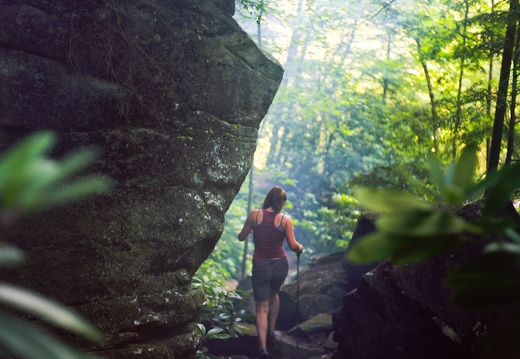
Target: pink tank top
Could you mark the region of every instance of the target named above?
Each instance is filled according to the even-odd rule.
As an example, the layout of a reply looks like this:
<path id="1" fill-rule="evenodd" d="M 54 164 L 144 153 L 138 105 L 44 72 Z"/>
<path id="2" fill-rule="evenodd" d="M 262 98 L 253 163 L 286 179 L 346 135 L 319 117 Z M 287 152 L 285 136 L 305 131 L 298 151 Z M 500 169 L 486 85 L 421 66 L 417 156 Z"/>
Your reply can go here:
<path id="1" fill-rule="evenodd" d="M 286 258 L 286 254 L 283 247 L 283 242 L 285 238 L 285 234 L 280 223 L 279 227 L 275 227 L 274 221 L 277 214 L 278 213 L 270 212 L 264 209 L 261 209 L 263 216 L 261 224 L 255 223 L 253 227 L 253 238 L 255 249 L 254 248 L 253 261 L 255 262 L 273 259 Z"/>

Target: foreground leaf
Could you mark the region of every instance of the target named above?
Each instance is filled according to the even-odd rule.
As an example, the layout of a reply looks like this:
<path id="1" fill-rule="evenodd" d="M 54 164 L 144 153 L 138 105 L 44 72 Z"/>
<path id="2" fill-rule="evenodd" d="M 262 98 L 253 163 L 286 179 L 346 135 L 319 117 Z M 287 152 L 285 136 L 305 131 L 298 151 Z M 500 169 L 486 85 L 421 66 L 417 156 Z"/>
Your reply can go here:
<path id="1" fill-rule="evenodd" d="M 483 212 L 483 216 L 491 217 L 504 207 L 516 189 L 520 188 L 520 165 L 514 165 L 516 166 L 503 167 L 500 171 L 492 173 L 487 181 L 483 182 L 487 185 L 487 192 L 485 204 Z"/>
<path id="2" fill-rule="evenodd" d="M 51 132 L 45 131 L 35 133 L 30 135 L 5 152 L 2 156 L 0 162 L 0 192 L 5 205 L 12 205 L 18 197 L 20 193 L 20 188 L 26 184 L 26 179 L 29 175 L 36 164 L 50 151 L 56 140 L 56 136 Z"/>
<path id="3" fill-rule="evenodd" d="M 47 194 L 37 199 L 36 197 L 30 205 L 30 210 L 37 210 L 60 205 L 83 199 L 93 195 L 98 195 L 108 192 L 112 186 L 112 182 L 108 177 L 100 176 L 95 176 L 91 177 L 85 177 L 69 184 L 63 185 L 59 187 L 51 188 Z"/>
<path id="4" fill-rule="evenodd" d="M 373 263 L 391 257 L 394 252 L 400 247 L 400 243 L 397 241 L 393 241 L 389 239 L 381 232 L 376 232 L 367 235 L 352 245 L 352 246 L 347 252 L 346 257 L 350 262 L 360 264 Z"/>
<path id="5" fill-rule="evenodd" d="M 520 358 L 520 347 L 518 344 L 520 341 L 520 316 L 515 316 L 506 323 L 497 328 L 494 329 L 477 344 L 478 352 L 478 357 L 484 359 L 505 359 Z"/>
<path id="6" fill-rule="evenodd" d="M 406 193 L 389 190 L 385 190 L 364 188 L 354 189 L 354 195 L 366 209 L 377 212 L 404 211 L 415 209 L 428 210 L 432 208 L 432 205 L 424 201 L 418 199 L 413 195 Z"/>
<path id="7" fill-rule="evenodd" d="M 446 279 L 448 285 L 455 290 L 454 302 L 468 309 L 495 309 L 508 305 L 517 304 L 520 300 L 520 246 L 516 244 L 504 244 L 494 243 L 487 246 L 483 253 L 473 262 L 448 275 Z"/>
<path id="8" fill-rule="evenodd" d="M 45 320 L 62 328 L 81 335 L 95 341 L 101 342 L 102 334 L 85 320 L 76 313 L 71 310 L 37 294 L 5 283 L 0 283 L 0 302 Z"/>
<path id="9" fill-rule="evenodd" d="M 434 235 L 427 237 L 410 237 L 401 241 L 401 246 L 396 250 L 392 256 L 392 262 L 399 264 L 413 263 L 431 258 L 435 255 L 451 250 L 461 244 L 463 240 L 459 235 L 450 235 L 438 236 Z"/>
<path id="10" fill-rule="evenodd" d="M 21 357 L 28 359 L 94 359 L 95 357 L 89 354 L 82 352 L 63 343 L 44 333 L 36 326 L 21 321 L 3 313 L 0 313 L 0 340 L 1 346 L 9 352 Z"/>
<path id="11" fill-rule="evenodd" d="M 445 189 L 446 185 L 446 178 L 444 172 L 438 159 L 433 156 L 433 154 L 428 154 L 427 158 L 427 162 L 431 176 L 434 184 L 438 187 L 440 192 L 443 193 Z"/>
<path id="12" fill-rule="evenodd" d="M 25 260 L 25 256 L 22 251 L 17 248 L 12 246 L 4 245 L 0 244 L 0 267 L 7 267 L 16 265 L 20 264 Z"/>
<path id="13" fill-rule="evenodd" d="M 385 215 L 376 221 L 376 225 L 379 230 L 392 235 L 410 237 L 419 237 L 442 236 L 455 233 L 459 233 L 465 230 L 469 230 L 473 228 L 461 219 L 454 215 L 431 208 L 427 210 L 417 209 L 399 212 L 392 212 Z"/>
<path id="14" fill-rule="evenodd" d="M 455 164 L 453 174 L 453 178 L 451 179 L 451 183 L 460 189 L 464 194 L 472 185 L 473 181 L 473 177 L 475 173 L 477 166 L 478 162 L 477 151 L 478 147 L 475 143 L 471 143 L 463 149 L 459 158 Z M 463 199 L 461 197 L 461 202 Z"/>

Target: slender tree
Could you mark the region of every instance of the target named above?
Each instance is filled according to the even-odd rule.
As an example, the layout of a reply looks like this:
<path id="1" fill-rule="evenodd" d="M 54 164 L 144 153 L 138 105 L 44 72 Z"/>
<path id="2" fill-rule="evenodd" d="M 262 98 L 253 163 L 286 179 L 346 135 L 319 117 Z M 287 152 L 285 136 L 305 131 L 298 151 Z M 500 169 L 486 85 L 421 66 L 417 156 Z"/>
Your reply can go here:
<path id="1" fill-rule="evenodd" d="M 511 90 L 510 113 L 510 117 L 508 129 L 507 151 L 506 156 L 505 164 L 507 165 L 511 164 L 514 150 L 515 146 L 515 127 L 517 118 L 516 113 L 516 108 L 517 94 L 518 90 L 517 85 L 519 74 L 520 66 L 519 62 L 520 58 L 520 28 L 517 27 L 515 43 L 515 48 L 513 58 L 512 83 Z"/>
<path id="2" fill-rule="evenodd" d="M 509 0 L 510 7 L 508 13 L 509 14 L 506 29 L 506 33 L 503 50 L 499 84 L 497 95 L 497 101 L 494 120 L 490 151 L 490 156 L 488 164 L 488 173 L 498 170 L 501 148 L 501 144 L 507 101 L 507 96 L 509 84 L 509 80 L 515 40 L 517 18 L 518 0 Z"/>

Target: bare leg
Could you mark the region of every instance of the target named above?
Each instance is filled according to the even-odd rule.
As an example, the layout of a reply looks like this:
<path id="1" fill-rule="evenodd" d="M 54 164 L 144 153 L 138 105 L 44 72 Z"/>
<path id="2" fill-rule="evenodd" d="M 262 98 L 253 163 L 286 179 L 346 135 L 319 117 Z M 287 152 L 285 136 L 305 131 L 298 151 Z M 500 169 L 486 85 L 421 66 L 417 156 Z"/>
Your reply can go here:
<path id="1" fill-rule="evenodd" d="M 259 342 L 259 349 L 266 348 L 266 341 L 268 321 L 269 301 L 263 302 L 256 302 L 256 325 Z"/>
<path id="2" fill-rule="evenodd" d="M 270 296 L 269 302 L 268 321 L 268 332 L 274 334 L 276 326 L 276 323 L 279 312 L 280 304 L 279 297 L 278 293 L 271 291 Z"/>

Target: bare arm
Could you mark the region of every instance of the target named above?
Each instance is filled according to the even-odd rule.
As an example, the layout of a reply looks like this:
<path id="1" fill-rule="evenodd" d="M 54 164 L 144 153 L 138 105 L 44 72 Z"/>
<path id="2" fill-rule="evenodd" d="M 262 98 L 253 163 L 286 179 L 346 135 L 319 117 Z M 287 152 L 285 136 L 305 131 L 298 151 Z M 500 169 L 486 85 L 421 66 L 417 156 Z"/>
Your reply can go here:
<path id="1" fill-rule="evenodd" d="M 293 225 L 292 220 L 289 216 L 285 216 L 282 223 L 282 227 L 284 230 L 286 238 L 287 243 L 289 247 L 293 252 L 300 253 L 303 251 L 304 247 L 300 243 L 296 241 L 294 233 L 294 229 Z"/>
<path id="2" fill-rule="evenodd" d="M 252 228 L 252 224 L 256 216 L 256 212 L 259 210 L 253 210 L 248 216 L 241 231 L 240 232 L 237 237 L 240 241 L 244 241 L 251 232 L 253 227 Z"/>

